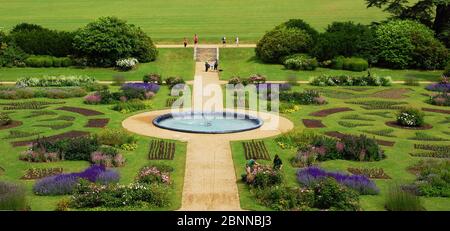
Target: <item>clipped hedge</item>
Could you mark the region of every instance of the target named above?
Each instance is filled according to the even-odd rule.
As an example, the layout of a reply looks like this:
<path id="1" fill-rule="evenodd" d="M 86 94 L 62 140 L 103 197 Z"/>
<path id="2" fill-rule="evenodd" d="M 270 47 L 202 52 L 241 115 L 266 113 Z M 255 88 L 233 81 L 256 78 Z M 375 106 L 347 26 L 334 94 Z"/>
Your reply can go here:
<path id="1" fill-rule="evenodd" d="M 45 56 L 30 56 L 25 60 L 25 64 L 29 67 L 34 67 L 38 68 L 47 67 L 68 67 L 72 65 L 72 62 L 70 58 L 66 57 L 58 58 L 59 57 Z"/>
<path id="2" fill-rule="evenodd" d="M 355 71 L 359 72 L 367 70 L 369 66 L 368 61 L 362 58 L 360 58 L 352 57 L 348 58 L 341 56 L 334 58 L 331 65 L 332 69 L 345 70 Z"/>

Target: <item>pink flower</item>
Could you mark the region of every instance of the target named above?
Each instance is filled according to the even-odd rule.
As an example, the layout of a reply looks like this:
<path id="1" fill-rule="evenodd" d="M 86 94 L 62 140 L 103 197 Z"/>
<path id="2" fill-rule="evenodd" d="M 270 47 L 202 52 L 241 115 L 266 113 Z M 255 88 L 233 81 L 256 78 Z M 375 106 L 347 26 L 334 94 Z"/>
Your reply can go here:
<path id="1" fill-rule="evenodd" d="M 121 96 L 120 99 L 121 102 L 126 102 L 127 101 L 127 97 L 125 96 Z"/>
<path id="2" fill-rule="evenodd" d="M 150 99 L 154 97 L 155 95 L 155 93 L 150 91 L 145 93 L 145 97 L 146 99 Z"/>
<path id="3" fill-rule="evenodd" d="M 89 95 L 84 98 L 85 102 L 89 104 L 96 104 L 100 103 L 102 99 L 101 96 L 95 93 L 90 95 Z"/>
<path id="4" fill-rule="evenodd" d="M 341 142 L 337 142 L 336 144 L 336 148 L 338 152 L 342 152 L 344 150 L 345 146 L 345 144 Z"/>

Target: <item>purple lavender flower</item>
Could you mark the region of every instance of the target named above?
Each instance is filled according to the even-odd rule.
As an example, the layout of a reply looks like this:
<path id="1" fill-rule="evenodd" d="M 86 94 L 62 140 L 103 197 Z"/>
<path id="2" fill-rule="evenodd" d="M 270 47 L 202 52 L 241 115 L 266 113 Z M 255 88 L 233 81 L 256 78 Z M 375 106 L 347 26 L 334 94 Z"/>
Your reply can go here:
<path id="1" fill-rule="evenodd" d="M 279 84 L 275 83 L 264 83 L 262 84 L 257 84 L 256 86 L 257 92 L 270 90 L 275 87 L 278 86 L 279 91 L 287 91 L 291 90 L 291 84 L 287 83 L 283 83 Z"/>
<path id="2" fill-rule="evenodd" d="M 127 83 L 122 86 L 122 90 L 133 89 L 145 90 L 147 92 L 152 92 L 156 93 L 159 91 L 160 87 L 160 85 L 152 83 Z"/>
<path id="3" fill-rule="evenodd" d="M 96 179 L 96 183 L 99 183 L 104 185 L 114 183 L 118 183 L 120 178 L 120 177 L 117 171 L 112 170 L 108 170 L 99 174 Z"/>
<path id="4" fill-rule="evenodd" d="M 363 195 L 375 195 L 379 193 L 379 189 L 376 187 L 375 183 L 365 176 L 361 175 L 349 175 L 344 173 L 338 172 L 329 172 L 320 168 L 316 167 L 309 167 L 303 168 L 298 170 L 297 175 L 297 180 L 302 184 L 308 187 L 320 180 L 327 177 L 331 177 L 335 179 L 339 183 L 356 191 Z"/>
<path id="5" fill-rule="evenodd" d="M 432 91 L 446 92 L 450 92 L 450 83 L 435 83 L 428 85 L 426 88 L 427 90 Z"/>
<path id="6" fill-rule="evenodd" d="M 105 166 L 99 165 L 93 165 L 81 172 L 75 173 L 65 174 L 61 174 L 54 176 L 44 178 L 36 183 L 33 187 L 33 192 L 38 195 L 60 195 L 71 194 L 80 179 L 85 179 L 92 182 L 96 182 L 99 181 L 104 184 L 115 182 L 117 182 L 119 178 L 117 172 L 110 170 L 106 170 Z"/>

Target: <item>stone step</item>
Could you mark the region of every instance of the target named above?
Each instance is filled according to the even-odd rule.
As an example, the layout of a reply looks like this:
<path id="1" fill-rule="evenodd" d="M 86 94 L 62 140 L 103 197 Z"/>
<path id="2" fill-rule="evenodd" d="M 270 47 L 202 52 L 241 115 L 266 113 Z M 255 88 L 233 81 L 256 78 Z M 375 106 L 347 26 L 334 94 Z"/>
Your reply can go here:
<path id="1" fill-rule="evenodd" d="M 194 48 L 196 49 L 195 54 L 195 60 L 198 62 L 212 61 L 213 60 L 218 59 L 218 48 Z"/>

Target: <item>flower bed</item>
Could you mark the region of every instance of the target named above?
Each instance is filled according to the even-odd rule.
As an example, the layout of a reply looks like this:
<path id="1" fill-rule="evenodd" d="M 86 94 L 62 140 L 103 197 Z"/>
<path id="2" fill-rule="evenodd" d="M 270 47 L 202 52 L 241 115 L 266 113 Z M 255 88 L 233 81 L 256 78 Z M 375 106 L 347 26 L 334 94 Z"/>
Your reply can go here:
<path id="1" fill-rule="evenodd" d="M 379 193 L 379 189 L 376 186 L 374 182 L 369 179 L 365 176 L 361 175 L 349 175 L 344 173 L 336 172 L 329 172 L 317 167 L 306 167 L 308 168 L 299 169 L 297 173 L 297 180 L 303 185 L 309 187 L 316 183 L 320 180 L 324 178 L 330 177 L 335 179 L 339 183 L 356 191 L 363 195 L 375 195 Z"/>
<path id="2" fill-rule="evenodd" d="M 342 107 L 340 108 L 334 108 L 322 110 L 315 112 L 314 112 L 309 115 L 313 116 L 322 117 L 326 117 L 332 114 L 343 112 L 349 111 L 353 111 L 353 109 L 346 107 Z"/>
<path id="3" fill-rule="evenodd" d="M 431 96 L 429 100 L 428 101 L 430 104 L 440 106 L 450 106 L 450 93 L 446 92 L 443 92 L 434 96 Z"/>
<path id="4" fill-rule="evenodd" d="M 401 99 L 406 98 L 408 97 L 404 95 L 410 92 L 412 91 L 409 89 L 401 88 L 399 89 L 388 89 L 377 92 L 371 95 L 371 97 L 377 98 L 390 99 Z"/>
<path id="5" fill-rule="evenodd" d="M 425 88 L 430 91 L 445 92 L 450 92 L 450 83 L 434 83 L 429 85 Z"/>
<path id="6" fill-rule="evenodd" d="M 135 150 L 137 148 L 136 139 L 135 137 L 126 131 L 121 129 L 111 129 L 107 128 L 102 130 L 96 134 L 95 135 L 96 139 L 98 140 L 100 144 L 107 145 L 118 148 L 123 149 L 121 150 L 131 151 Z"/>
<path id="7" fill-rule="evenodd" d="M 31 168 L 26 170 L 24 175 L 20 178 L 22 179 L 27 180 L 39 179 L 50 176 L 61 174 L 63 173 L 63 168 L 57 167 L 59 168 Z"/>
<path id="8" fill-rule="evenodd" d="M 39 98 L 43 97 L 55 99 L 60 99 L 80 97 L 84 96 L 88 93 L 84 89 L 79 87 L 63 88 L 58 88 L 38 89 L 24 88 L 10 87 L 5 88 L 0 88 L 0 99 L 9 99 L 13 100 L 22 99 Z"/>
<path id="9" fill-rule="evenodd" d="M 54 118 L 39 120 L 42 121 L 75 121 L 76 117 L 72 116 L 60 115 L 62 116 L 59 116 Z"/>
<path id="10" fill-rule="evenodd" d="M 62 104 L 66 103 L 64 102 L 56 102 L 36 101 L 27 101 L 25 102 L 18 102 L 6 103 L 0 104 L 0 105 L 4 105 L 3 110 L 29 110 L 33 109 L 38 110 L 46 108 L 51 105 Z"/>
<path id="11" fill-rule="evenodd" d="M 89 109 L 83 108 L 74 107 L 70 107 L 64 106 L 66 107 L 61 107 L 56 109 L 56 110 L 60 110 L 67 111 L 83 115 L 84 116 L 89 116 L 104 115 L 104 113 L 97 111 Z"/>
<path id="12" fill-rule="evenodd" d="M 10 123 L 2 125 L 0 125 L 0 130 L 9 129 L 21 126 L 23 123 L 20 121 L 11 121 Z"/>
<path id="13" fill-rule="evenodd" d="M 62 123 L 57 123 L 49 124 L 37 125 L 33 125 L 33 127 L 38 127 L 49 128 L 53 130 L 59 130 L 67 128 L 73 125 L 73 123 L 69 122 L 66 122 Z"/>
<path id="14" fill-rule="evenodd" d="M 416 132 L 414 137 L 411 137 L 407 139 L 413 140 L 430 141 L 450 141 L 447 139 L 435 136 L 422 132 Z"/>
<path id="15" fill-rule="evenodd" d="M 422 108 L 422 111 L 432 112 L 437 113 L 446 114 L 450 114 L 450 110 L 437 109 L 429 108 Z"/>
<path id="16" fill-rule="evenodd" d="M 134 99 L 127 101 L 123 102 L 119 102 L 115 104 L 111 109 L 119 112 L 125 114 L 137 111 L 148 109 L 152 108 L 151 102 L 139 100 L 140 99 Z"/>
<path id="17" fill-rule="evenodd" d="M 108 147 L 102 147 L 98 149 L 98 150 L 91 153 L 91 157 L 90 162 L 97 165 L 101 165 L 107 167 L 121 167 L 125 165 L 125 159 L 116 149 Z"/>
<path id="18" fill-rule="evenodd" d="M 21 87 L 57 87 L 78 86 L 82 86 L 91 85 L 95 83 L 97 83 L 96 82 L 95 78 L 87 76 L 47 76 L 49 77 L 33 78 L 30 77 L 18 79 L 16 83 L 16 86 Z"/>
<path id="19" fill-rule="evenodd" d="M 104 128 L 108 124 L 110 119 L 108 118 L 103 118 L 99 119 L 89 119 L 87 125 L 86 123 L 85 127 L 94 128 Z"/>
<path id="20" fill-rule="evenodd" d="M 259 141 L 251 140 L 253 141 L 246 142 L 242 142 L 244 149 L 245 158 L 248 160 L 252 159 L 256 160 L 260 159 L 265 160 L 270 160 L 270 156 L 268 151 L 265 145 L 264 141 Z"/>
<path id="21" fill-rule="evenodd" d="M 79 131 L 74 130 L 72 131 L 71 131 L 56 135 L 47 137 L 40 138 L 48 141 L 56 141 L 69 138 L 77 138 L 87 136 L 89 135 L 89 132 Z M 13 147 L 24 146 L 33 145 L 31 144 L 36 143 L 37 139 L 33 139 L 33 140 L 22 141 L 18 141 L 14 142 L 11 143 Z"/>
<path id="22" fill-rule="evenodd" d="M 23 118 L 34 118 L 43 116 L 56 115 L 57 115 L 57 113 L 53 111 L 43 110 L 40 110 L 36 111 L 31 111 L 30 115 L 29 115 Z"/>
<path id="23" fill-rule="evenodd" d="M 338 138 L 341 139 L 349 135 L 345 134 L 344 134 L 337 131 L 328 131 L 330 132 L 325 132 L 326 135 L 332 137 Z M 386 146 L 390 146 L 391 147 L 395 145 L 395 142 L 391 141 L 390 141 L 375 139 L 376 142 L 380 145 Z"/>
<path id="24" fill-rule="evenodd" d="M 174 142 L 170 142 L 161 140 L 151 140 L 150 143 L 150 147 L 148 155 L 149 160 L 173 160 L 175 152 L 176 147 Z"/>
<path id="25" fill-rule="evenodd" d="M 160 87 L 160 85 L 153 83 L 127 83 L 123 85 L 121 89 L 124 90 L 134 89 L 135 90 L 143 90 L 143 91 L 156 93 L 159 91 Z"/>
<path id="26" fill-rule="evenodd" d="M 94 165 L 81 172 L 66 174 L 61 174 L 54 176 L 44 178 L 41 180 L 37 181 L 33 187 L 33 192 L 37 195 L 42 195 L 40 196 L 49 195 L 64 195 L 73 193 L 80 179 L 84 179 L 92 182 L 96 182 L 98 178 L 105 179 L 100 175 L 106 174 L 110 175 L 112 170 L 106 170 L 104 166 Z M 103 181 L 103 183 L 116 183 L 119 179 L 119 175 L 115 172 L 115 177 L 111 177 L 108 182 Z"/>
<path id="27" fill-rule="evenodd" d="M 357 175 L 361 175 L 365 176 L 369 178 L 380 179 L 391 179 L 391 177 L 386 174 L 382 168 L 348 168 L 347 170 L 351 173 Z"/>
<path id="28" fill-rule="evenodd" d="M 310 79 L 310 84 L 314 86 L 390 86 L 392 81 L 390 77 L 379 77 L 374 75 L 372 76 L 364 76 L 356 77 L 344 75 L 338 76 L 320 75 L 322 76 L 315 77 Z"/>
<path id="29" fill-rule="evenodd" d="M 417 191 L 419 195 L 430 197 L 450 197 L 450 178 L 447 176 L 450 171 L 450 160 L 441 161 L 431 160 L 426 161 L 422 161 L 412 167 L 419 171 L 417 171 L 417 178 L 413 186 L 417 187 Z"/>
<path id="30" fill-rule="evenodd" d="M 408 104 L 407 102 L 403 102 L 383 101 L 372 100 L 370 101 L 354 101 L 346 102 L 344 103 L 352 104 L 361 105 L 362 108 L 368 110 L 379 110 L 383 109 L 390 110 L 395 110 L 402 109 L 405 107 L 400 105 Z"/>
<path id="31" fill-rule="evenodd" d="M 296 104 L 307 105 L 314 104 L 321 105 L 326 104 L 326 102 L 324 98 L 320 96 L 320 95 L 319 91 L 313 90 L 307 90 L 303 92 L 281 92 L 279 96 L 280 100 L 283 101 Z"/>
<path id="32" fill-rule="evenodd" d="M 321 120 L 304 119 L 302 121 L 306 128 L 322 128 L 326 127 L 322 122 Z"/>
<path id="33" fill-rule="evenodd" d="M 70 202 L 70 206 L 78 209 L 87 208 L 103 207 L 110 208 L 117 208 L 127 206 L 137 206 L 142 207 L 146 205 L 153 207 L 162 207 L 170 205 L 170 199 L 167 192 L 168 187 L 160 184 L 150 184 L 134 183 L 127 185 L 117 185 L 112 184 L 104 185 L 99 185 L 86 182 L 81 183 L 76 188 Z"/>
<path id="34" fill-rule="evenodd" d="M 163 169 L 158 168 L 158 166 L 147 166 L 145 167 L 144 167 L 140 170 L 136 179 L 136 182 L 146 184 L 155 184 L 153 183 L 160 184 L 171 184 L 171 182 L 170 171 L 167 171 L 167 168 Z"/>
<path id="35" fill-rule="evenodd" d="M 362 132 L 374 135 L 388 137 L 395 137 L 397 136 L 391 134 L 396 130 L 392 129 L 383 129 L 381 130 L 362 130 Z"/>
<path id="36" fill-rule="evenodd" d="M 360 127 L 369 126 L 373 126 L 372 124 L 362 123 L 355 123 L 347 121 L 338 121 L 338 124 L 344 127 L 351 128 Z"/>

